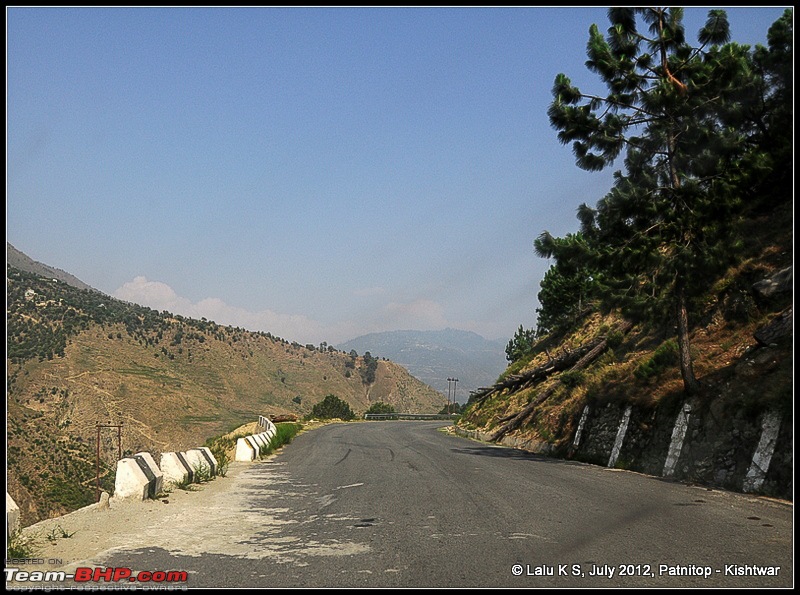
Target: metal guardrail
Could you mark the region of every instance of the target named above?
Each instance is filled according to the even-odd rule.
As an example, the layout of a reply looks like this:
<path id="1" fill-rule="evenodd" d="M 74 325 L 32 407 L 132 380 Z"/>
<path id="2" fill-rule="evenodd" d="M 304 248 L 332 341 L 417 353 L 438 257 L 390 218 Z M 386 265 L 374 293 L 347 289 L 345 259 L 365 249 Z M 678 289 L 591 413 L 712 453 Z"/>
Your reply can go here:
<path id="1" fill-rule="evenodd" d="M 457 414 L 423 414 L 401 413 L 390 413 L 386 414 L 364 414 L 364 420 L 450 420 L 457 416 Z"/>

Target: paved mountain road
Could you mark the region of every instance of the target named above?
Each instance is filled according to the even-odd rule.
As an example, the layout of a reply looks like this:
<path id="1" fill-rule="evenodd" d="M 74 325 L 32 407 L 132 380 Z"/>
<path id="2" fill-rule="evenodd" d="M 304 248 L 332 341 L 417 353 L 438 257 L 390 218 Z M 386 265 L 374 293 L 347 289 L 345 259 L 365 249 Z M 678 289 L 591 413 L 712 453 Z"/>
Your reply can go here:
<path id="1" fill-rule="evenodd" d="M 59 553 L 73 566 L 129 567 L 135 570 L 186 570 L 190 587 L 661 587 L 789 587 L 793 586 L 792 504 L 682 484 L 622 471 L 542 457 L 507 448 L 482 444 L 442 432 L 443 422 L 400 422 L 331 424 L 299 435 L 292 444 L 270 460 L 233 466 L 228 477 L 216 479 L 196 493 L 176 493 L 170 504 L 138 504 L 145 514 L 128 513 L 129 523 L 120 523 L 115 544 L 86 557 Z M 776 571 L 778 576 L 741 575 Z M 94 515 L 123 513 L 115 509 Z"/>

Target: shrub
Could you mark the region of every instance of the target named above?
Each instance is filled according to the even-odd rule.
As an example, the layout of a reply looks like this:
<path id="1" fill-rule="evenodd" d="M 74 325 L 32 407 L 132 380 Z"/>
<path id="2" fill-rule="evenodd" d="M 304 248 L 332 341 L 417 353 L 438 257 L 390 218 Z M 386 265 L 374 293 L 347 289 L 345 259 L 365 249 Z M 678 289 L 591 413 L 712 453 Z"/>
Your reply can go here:
<path id="1" fill-rule="evenodd" d="M 217 475 L 223 477 L 227 476 L 227 472 L 230 462 L 230 456 L 227 450 L 223 449 L 219 449 L 215 450 L 212 449 L 212 453 L 218 464 L 217 467 Z"/>
<path id="2" fill-rule="evenodd" d="M 279 448 L 290 443 L 302 427 L 300 423 L 287 422 L 276 424 L 276 431 L 268 444 L 261 446 L 259 453 L 260 458 L 267 456 Z"/>
<path id="3" fill-rule="evenodd" d="M 658 347 L 650 358 L 638 366 L 634 371 L 634 376 L 638 379 L 644 381 L 659 374 L 667 368 L 678 364 L 679 350 L 676 340 L 669 340 Z"/>
<path id="4" fill-rule="evenodd" d="M 194 481 L 198 483 L 209 482 L 213 477 L 212 470 L 210 465 L 201 462 L 194 466 L 193 470 L 194 474 Z"/>
<path id="5" fill-rule="evenodd" d="M 390 414 L 396 412 L 393 406 L 382 402 L 373 403 L 365 413 L 368 414 Z"/>
<path id="6" fill-rule="evenodd" d="M 347 402 L 340 399 L 333 394 L 329 394 L 320 402 L 313 406 L 310 416 L 315 418 L 324 419 L 331 419 L 338 418 L 347 421 L 354 419 L 355 415 Z"/>
<path id="7" fill-rule="evenodd" d="M 35 536 L 27 535 L 23 535 L 19 530 L 8 536 L 7 547 L 7 559 L 23 559 L 32 558 L 38 555 L 41 545 Z"/>
<path id="8" fill-rule="evenodd" d="M 584 378 L 584 372 L 581 370 L 568 370 L 563 372 L 562 372 L 559 378 L 564 385 L 569 388 L 573 388 L 579 385 L 583 382 Z"/>

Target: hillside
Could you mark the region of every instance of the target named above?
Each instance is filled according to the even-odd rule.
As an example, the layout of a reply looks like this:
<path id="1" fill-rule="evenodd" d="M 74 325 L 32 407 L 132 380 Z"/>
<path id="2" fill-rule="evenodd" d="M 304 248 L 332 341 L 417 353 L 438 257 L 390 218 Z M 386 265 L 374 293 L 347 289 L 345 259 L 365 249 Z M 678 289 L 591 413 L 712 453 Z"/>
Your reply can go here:
<path id="1" fill-rule="evenodd" d="M 94 501 L 96 423 L 123 423 L 122 453 L 172 451 L 202 445 L 206 440 L 263 415 L 290 413 L 303 416 L 329 393 L 346 400 L 358 414 L 377 401 L 389 403 L 399 411 L 436 412 L 443 408 L 447 399 L 393 362 L 379 361 L 372 377 L 363 359 L 329 349 L 324 352 L 263 333 L 257 333 L 155 311 L 15 269 L 7 267 L 7 401 L 8 491 L 21 508 L 23 525 L 63 513 Z M 101 430 L 104 486 L 113 481 L 108 471 L 117 457 L 116 429 Z"/>
<path id="2" fill-rule="evenodd" d="M 679 410 L 690 411 L 686 446 L 673 475 L 677 478 L 741 491 L 769 412 L 775 414 L 780 429 L 762 493 L 792 499 L 793 453 L 793 389 L 792 294 L 793 231 L 791 205 L 785 203 L 771 211 L 753 214 L 748 222 L 747 253 L 743 261 L 711 284 L 691 333 L 692 354 L 701 389 L 690 399 L 684 394 L 672 329 L 626 320 L 617 311 L 606 314 L 587 308 L 572 326 L 541 338 L 526 356 L 513 364 L 490 388 L 475 395 L 458 426 L 470 435 L 547 454 L 606 465 L 626 408 L 631 421 L 615 466 L 661 476 L 667 450 Z M 580 443 L 579 424 L 585 435 Z"/>
<path id="3" fill-rule="evenodd" d="M 507 366 L 504 341 L 490 341 L 473 332 L 451 329 L 438 331 L 419 331 L 409 330 L 372 333 L 358 337 L 336 347 L 346 352 L 353 350 L 360 354 L 369 351 L 373 357 L 385 357 L 407 368 L 412 375 L 447 395 L 449 388 L 447 378 L 458 378 L 457 390 L 458 401 L 463 403 L 471 391 L 490 385 Z"/>
<path id="4" fill-rule="evenodd" d="M 55 279 L 76 288 L 81 289 L 96 291 L 96 290 L 73 275 L 62 270 L 39 262 L 34 260 L 7 242 L 7 265 L 26 272 L 32 273 L 39 276 L 50 279 Z"/>

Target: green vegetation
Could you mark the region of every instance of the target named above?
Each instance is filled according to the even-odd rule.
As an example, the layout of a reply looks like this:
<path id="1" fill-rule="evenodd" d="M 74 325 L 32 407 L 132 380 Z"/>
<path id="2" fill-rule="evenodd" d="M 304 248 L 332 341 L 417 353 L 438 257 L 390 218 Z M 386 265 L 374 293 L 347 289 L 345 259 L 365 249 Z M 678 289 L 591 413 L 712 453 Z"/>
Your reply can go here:
<path id="1" fill-rule="evenodd" d="M 596 273 L 590 269 L 583 254 L 586 249 L 586 241 L 580 233 L 568 234 L 563 238 L 555 238 L 545 231 L 534 242 L 534 250 L 537 256 L 544 258 L 556 258 L 556 263 L 549 268 L 540 284 L 541 290 L 537 296 L 541 307 L 537 308 L 537 325 L 536 336 L 541 337 L 558 330 L 564 330 L 574 323 L 587 306 L 593 303 L 597 292 Z"/>
<path id="2" fill-rule="evenodd" d="M 505 349 L 506 357 L 509 362 L 516 362 L 532 351 L 535 342 L 535 333 L 532 329 L 526 330 L 521 324 L 513 338 L 510 340 Z"/>
<path id="3" fill-rule="evenodd" d="M 679 350 L 676 340 L 668 340 L 656 349 L 652 356 L 638 366 L 634 371 L 634 376 L 640 380 L 645 381 L 659 374 L 668 368 L 673 366 L 677 363 L 679 356 Z"/>
<path id="4" fill-rule="evenodd" d="M 221 477 L 226 477 L 227 473 L 231 460 L 230 456 L 227 450 L 217 450 L 216 452 L 212 449 L 212 453 L 218 464 L 217 471 L 217 475 Z"/>
<path id="5" fill-rule="evenodd" d="M 397 412 L 394 407 L 388 404 L 381 402 L 375 402 L 366 410 L 365 414 L 389 414 Z"/>
<path id="6" fill-rule="evenodd" d="M 19 364 L 31 359 L 42 361 L 64 356 L 68 339 L 96 324 L 102 327 L 120 324 L 124 325 L 127 337 L 143 346 L 158 347 L 158 354 L 174 360 L 176 354 L 183 354 L 182 348 L 202 344 L 211 338 L 232 343 L 240 341 L 247 332 L 237 327 L 224 327 L 206 319 L 196 320 L 114 299 L 96 291 L 81 289 L 14 268 L 9 265 L 7 269 L 7 357 L 12 363 Z M 129 374 L 148 375 L 154 372 L 143 365 L 125 370 Z M 108 332 L 106 336 L 115 342 L 124 338 L 121 332 Z M 264 336 L 275 342 L 287 342 L 268 333 L 252 333 Z M 174 380 L 166 376 L 165 383 Z"/>
<path id="7" fill-rule="evenodd" d="M 360 375 L 361 373 L 363 383 L 368 385 L 374 383 L 376 378 L 376 373 L 378 365 L 378 360 L 372 357 L 369 351 L 366 351 L 363 357 L 363 366 L 359 369 Z"/>
<path id="8" fill-rule="evenodd" d="M 238 439 L 250 435 L 247 431 L 234 432 L 235 428 L 225 434 L 207 439 L 204 446 L 208 447 L 218 464 L 217 475 L 221 477 L 226 477 L 231 460 L 230 453 L 235 447 Z"/>
<path id="9" fill-rule="evenodd" d="M 642 367 L 638 376 L 650 377 L 667 360 L 679 365 L 686 394 L 698 390 L 690 341 L 691 324 L 703 315 L 704 299 L 720 277 L 744 258 L 746 217 L 791 200 L 792 142 L 792 11 L 788 8 L 768 32 L 769 48 L 732 43 L 725 11 L 711 10 L 696 47 L 689 44 L 682 24 L 682 8 L 611 8 L 608 12 L 611 25 L 605 38 L 597 25 L 590 26 L 587 67 L 607 85 L 607 95 L 582 93 L 564 73 L 556 76 L 548 115 L 561 143 L 572 145 L 578 168 L 598 172 L 622 158 L 625 171 L 616 171 L 613 189 L 592 208 L 584 204 L 578 208 L 579 232 L 557 239 L 545 231 L 533 242 L 537 255 L 556 260 L 540 284 L 537 336 L 570 328 L 586 308 L 607 312 L 617 309 L 626 318 L 676 333 L 677 359 L 659 353 L 658 362 Z M 523 359 L 535 347 L 522 327 L 506 349 L 511 362 Z"/>
<path id="10" fill-rule="evenodd" d="M 47 540 L 51 543 L 55 543 L 59 538 L 71 538 L 76 532 L 68 532 L 59 524 L 54 527 L 46 536 Z"/>
<path id="11" fill-rule="evenodd" d="M 41 544 L 35 536 L 29 535 L 25 535 L 19 530 L 8 536 L 6 559 L 25 559 L 37 557 L 41 549 Z"/>
<path id="12" fill-rule="evenodd" d="M 271 444 L 273 449 L 279 448 L 292 442 L 292 441 L 302 428 L 302 424 L 294 422 L 284 422 L 276 424 L 276 433 L 271 440 Z"/>
<path id="13" fill-rule="evenodd" d="M 456 402 L 452 402 L 444 406 L 439 412 L 439 414 L 447 415 L 452 414 L 460 414 L 464 412 L 467 408 L 467 404 L 460 404 Z"/>
<path id="14" fill-rule="evenodd" d="M 566 387 L 570 388 L 574 388 L 582 384 L 584 380 L 585 376 L 585 372 L 582 370 L 568 370 L 560 374 L 559 379 Z"/>
<path id="15" fill-rule="evenodd" d="M 48 485 L 45 494 L 46 499 L 52 503 L 70 510 L 74 510 L 92 504 L 96 501 L 95 489 L 74 481 L 66 477 L 56 477 L 51 480 Z"/>
<path id="16" fill-rule="evenodd" d="M 320 419 L 341 419 L 345 421 L 349 421 L 355 419 L 355 414 L 348 403 L 340 399 L 333 394 L 329 394 L 320 402 L 314 405 L 311 412 L 308 417 Z"/>
<path id="17" fill-rule="evenodd" d="M 210 464 L 202 462 L 193 465 L 193 476 L 194 482 L 199 484 L 208 482 L 214 479 L 214 474 Z"/>
<path id="18" fill-rule="evenodd" d="M 302 424 L 293 422 L 283 422 L 276 424 L 276 433 L 271 439 L 269 443 L 261 447 L 259 455 L 262 458 L 271 454 L 276 450 L 287 444 L 291 443 L 294 438 L 302 428 Z"/>

